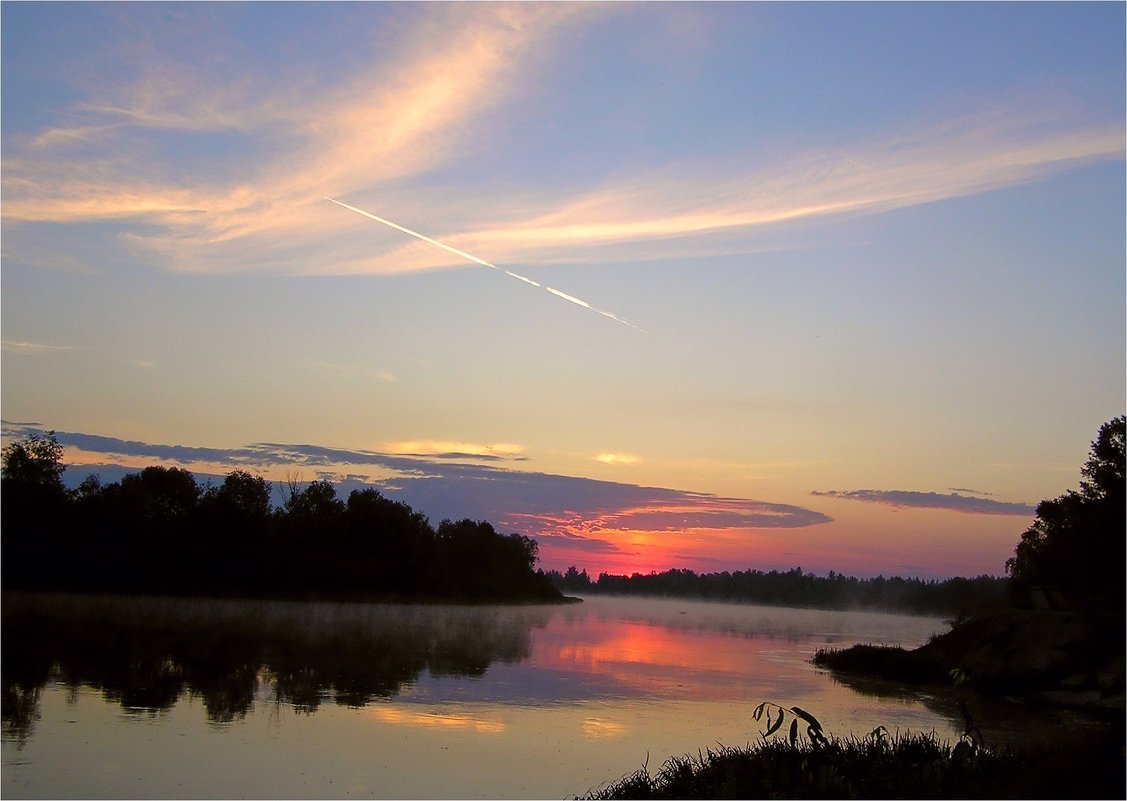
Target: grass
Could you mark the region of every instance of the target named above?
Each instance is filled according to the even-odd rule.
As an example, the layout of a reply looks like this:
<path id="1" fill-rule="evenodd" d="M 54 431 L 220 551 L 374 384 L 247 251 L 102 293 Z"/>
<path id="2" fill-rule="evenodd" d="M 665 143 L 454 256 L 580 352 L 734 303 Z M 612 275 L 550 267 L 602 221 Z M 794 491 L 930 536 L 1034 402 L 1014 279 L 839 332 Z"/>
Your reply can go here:
<path id="1" fill-rule="evenodd" d="M 721 747 L 696 756 L 672 757 L 652 776 L 645 767 L 610 784 L 589 792 L 584 799 L 792 798 L 1123 798 L 1126 789 L 1123 737 L 1103 736 L 1051 743 L 1042 748 L 992 750 L 965 736 L 953 745 L 932 734 L 907 734 L 891 736 L 881 727 L 865 738 L 809 737 L 768 739 L 743 748 Z"/>

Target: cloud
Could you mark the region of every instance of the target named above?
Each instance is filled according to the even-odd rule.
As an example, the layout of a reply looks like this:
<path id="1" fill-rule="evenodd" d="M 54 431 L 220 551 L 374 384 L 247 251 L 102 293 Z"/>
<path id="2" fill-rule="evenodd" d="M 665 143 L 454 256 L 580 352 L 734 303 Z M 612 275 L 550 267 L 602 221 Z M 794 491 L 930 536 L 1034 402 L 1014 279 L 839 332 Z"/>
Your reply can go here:
<path id="1" fill-rule="evenodd" d="M 774 225 L 851 214 L 869 214 L 986 192 L 1043 178 L 1057 171 L 1095 161 L 1123 157 L 1124 137 L 1120 128 L 1046 131 L 1038 119 L 1016 113 L 1005 126 L 992 114 L 970 117 L 910 134 L 828 151 L 779 156 L 775 167 L 763 169 L 732 169 L 740 159 L 729 154 L 713 163 L 675 164 L 653 173 L 632 176 L 562 197 L 558 191 L 542 197 L 532 191 L 514 199 L 511 188 L 500 198 L 478 197 L 475 218 L 465 217 L 463 230 L 442 235 L 442 240 L 457 248 L 485 256 L 494 264 L 635 260 L 745 252 L 763 247 L 756 235 Z M 348 273 L 388 273 L 456 266 L 456 258 L 406 245 L 339 267 Z M 448 219 L 451 214 L 433 206 L 427 213 Z M 529 209 L 524 217 L 513 215 L 512 208 Z M 503 225 L 490 225 L 489 217 L 506 219 Z M 396 210 L 398 220 L 410 219 Z"/>
<path id="2" fill-rule="evenodd" d="M 388 453 L 409 456 L 423 456 L 431 458 L 452 459 L 473 458 L 495 460 L 522 460 L 523 446 L 510 443 L 481 444 L 477 443 L 439 440 L 420 440 L 388 443 L 383 447 Z"/>
<path id="3" fill-rule="evenodd" d="M 50 149 L 76 147 L 102 141 L 120 126 L 113 125 L 96 125 L 98 126 L 64 127 L 47 129 L 36 136 L 28 145 L 30 149 Z"/>
<path id="4" fill-rule="evenodd" d="M 387 383 L 395 383 L 397 380 L 396 376 L 389 372 L 362 366 L 320 361 L 308 361 L 304 363 L 305 367 L 311 370 L 336 377 L 358 377 L 363 379 Z"/>
<path id="5" fill-rule="evenodd" d="M 351 193 L 432 169 L 469 135 L 471 123 L 496 106 L 518 75 L 522 56 L 552 30 L 573 18 L 591 16 L 591 10 L 566 4 L 418 6 L 414 31 L 404 30 L 394 56 L 357 74 L 319 76 L 332 82 L 333 89 L 299 96 L 290 88 L 250 86 L 196 74 L 189 65 L 152 59 L 141 79 L 117 90 L 117 96 L 80 104 L 75 111 L 93 119 L 90 125 L 44 131 L 25 150 L 6 148 L 3 175 L 5 220 L 68 222 L 136 218 L 147 226 L 132 233 L 131 241 L 168 255 L 179 269 L 208 270 L 263 268 L 290 262 L 279 255 L 308 257 L 314 273 L 327 271 L 332 263 L 353 261 L 370 248 L 352 237 L 352 249 L 340 237 L 351 223 L 322 201 L 322 195 Z M 263 156 L 217 169 L 217 164 L 180 178 L 161 159 L 135 159 L 137 147 L 156 148 L 154 134 L 169 130 L 210 136 L 223 131 L 237 131 L 254 138 Z M 67 159 L 48 145 L 78 140 L 99 142 L 101 150 Z"/>
<path id="6" fill-rule="evenodd" d="M 214 79 L 192 62 L 148 52 L 140 78 L 100 82 L 99 94 L 75 105 L 76 124 L 45 129 L 27 141 L 4 142 L 4 221 L 135 221 L 123 241 L 154 251 L 175 269 L 211 272 L 251 269 L 320 274 L 382 274 L 463 266 L 454 255 L 372 231 L 320 198 L 340 196 L 498 264 L 682 257 L 760 251 L 759 232 L 779 223 L 885 211 L 990 191 L 1043 178 L 1061 169 L 1124 156 L 1123 126 L 1081 127 L 1064 115 L 1056 120 L 1012 105 L 829 150 L 751 156 L 737 151 L 662 166 L 649 172 L 622 173 L 564 191 L 507 185 L 493 192 L 484 186 L 471 197 L 452 197 L 447 187 L 410 184 L 409 180 L 484 146 L 501 105 L 536 89 L 527 77 L 561 29 L 622 12 L 609 4 L 418 4 L 399 18 L 398 42 L 380 62 L 342 74 L 318 74 L 299 86 Z M 215 154 L 211 137 L 231 135 L 254 143 L 257 156 L 232 163 L 212 154 L 179 166 L 161 159 L 158 135 L 172 130 L 196 145 L 177 152 Z"/>
<path id="7" fill-rule="evenodd" d="M 898 508 L 919 508 L 942 509 L 971 514 L 994 515 L 1030 516 L 1035 513 L 1037 507 L 1024 503 L 1006 502 L 971 496 L 954 492 L 947 494 L 898 490 L 877 490 L 863 489 L 847 491 L 812 491 L 810 495 L 875 503 Z"/>
<path id="8" fill-rule="evenodd" d="M 995 114 L 984 114 L 874 142 L 781 158 L 774 168 L 733 171 L 731 154 L 716 163 L 673 165 L 655 174 L 636 176 L 578 195 L 525 220 L 448 238 L 458 246 L 489 254 L 494 261 L 552 260 L 563 250 L 570 261 L 594 250 L 605 259 L 607 246 L 623 243 L 644 243 L 655 257 L 699 249 L 700 236 L 744 234 L 773 224 L 838 215 L 885 211 L 989 191 L 1041 178 L 1055 171 L 1091 161 L 1123 157 L 1124 136 L 1121 128 L 1047 131 L 1037 118 L 1016 114 L 1003 125 Z M 745 244 L 727 241 L 725 247 L 738 249 Z"/>
<path id="9" fill-rule="evenodd" d="M 612 465 L 622 464 L 627 465 L 631 465 L 639 463 L 643 460 L 639 457 L 631 454 L 622 453 L 602 452 L 594 457 L 595 461 L 605 464 Z"/>
<path id="10" fill-rule="evenodd" d="M 27 354 L 50 352 L 65 351 L 74 350 L 74 346 L 66 345 L 56 345 L 24 341 L 2 340 L 2 349 L 18 353 Z"/>
<path id="11" fill-rule="evenodd" d="M 832 522 L 832 518 L 819 512 L 795 506 L 665 489 L 630 487 L 641 492 L 621 492 L 621 500 L 614 503 L 586 506 L 565 500 L 563 509 L 520 512 L 511 512 L 500 517 L 504 524 L 519 531 L 561 541 L 574 548 L 577 543 L 609 543 L 624 535 L 642 532 L 648 535 L 692 532 L 699 536 L 703 532 L 743 532 L 749 529 L 783 529 L 802 528 Z"/>

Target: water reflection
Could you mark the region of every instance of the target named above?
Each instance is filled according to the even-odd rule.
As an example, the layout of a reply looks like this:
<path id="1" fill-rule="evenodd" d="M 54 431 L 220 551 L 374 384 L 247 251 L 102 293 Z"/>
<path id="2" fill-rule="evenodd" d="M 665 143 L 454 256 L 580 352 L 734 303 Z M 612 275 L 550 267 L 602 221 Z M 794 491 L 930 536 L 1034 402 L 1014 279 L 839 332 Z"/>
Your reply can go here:
<path id="1" fill-rule="evenodd" d="M 1086 714 L 1079 709 L 1030 705 L 1014 698 L 982 696 L 972 692 L 961 692 L 946 688 L 921 688 L 856 674 L 832 674 L 833 683 L 849 690 L 858 696 L 878 700 L 881 704 L 921 705 L 938 717 L 952 721 L 957 731 L 973 724 L 988 744 L 996 747 L 1044 742 L 1047 732 L 1062 729 L 1105 729 L 1106 721 L 1097 716 Z"/>
<path id="2" fill-rule="evenodd" d="M 42 688 L 50 681 L 70 688 L 91 687 L 126 711 L 161 713 L 185 696 L 201 699 L 209 722 L 222 725 L 245 718 L 264 688 L 267 700 L 309 714 L 327 702 L 357 708 L 396 696 L 425 679 L 484 676 L 491 665 L 522 665 L 494 682 L 443 687 L 461 700 L 542 704 L 615 697 L 704 700 L 743 699 L 750 691 L 767 698 L 786 698 L 813 690 L 819 678 L 801 663 L 807 653 L 793 644 L 835 642 L 847 631 L 854 640 L 917 643 L 921 635 L 921 620 L 894 615 L 857 614 L 642 599 L 597 599 L 570 607 L 504 607 L 420 606 L 133 598 L 9 593 L 4 596 L 2 637 L 3 717 L 5 736 L 26 739 L 36 718 Z M 732 638 L 788 642 L 792 647 L 732 647 Z"/>
<path id="3" fill-rule="evenodd" d="M 395 696 L 427 670 L 431 676 L 481 676 L 491 664 L 527 660 L 531 650 L 530 631 L 547 623 L 549 608 L 444 607 L 193 600 L 5 594 L 0 663 L 3 685 L 3 721 L 5 738 L 27 739 L 37 717 L 41 690 L 50 682 L 100 690 L 104 698 L 129 711 L 157 713 L 170 709 L 183 695 L 201 699 L 209 722 L 223 725 L 246 717 L 263 686 L 270 700 L 310 714 L 327 701 L 354 708 Z"/>
<path id="4" fill-rule="evenodd" d="M 540 633 L 529 665 L 541 671 L 582 676 L 589 696 L 642 696 L 659 699 L 712 700 L 787 698 L 814 691 L 824 680 L 807 663 L 817 648 L 830 643 L 859 641 L 917 646 L 929 635 L 944 628 L 940 620 L 889 614 L 763 607 L 694 601 L 627 598 L 591 598 L 581 606 L 564 608 Z"/>
<path id="5" fill-rule="evenodd" d="M 382 723 L 429 728 L 442 728 L 450 730 L 465 730 L 480 734 L 501 734 L 507 729 L 504 721 L 485 718 L 479 715 L 432 712 L 422 713 L 394 708 L 373 707 L 364 711 L 367 716 Z"/>
<path id="6" fill-rule="evenodd" d="M 610 738 L 620 736 L 627 730 L 624 724 L 619 721 L 595 718 L 588 718 L 583 721 L 582 728 L 584 736 L 590 739 L 599 739 Z"/>
<path id="7" fill-rule="evenodd" d="M 340 797 L 344 794 L 391 798 L 568 797 L 631 770 L 716 743 L 738 746 L 759 738 L 751 712 L 761 700 L 800 706 L 816 714 L 828 733 L 863 735 L 877 726 L 958 737 L 962 716 L 950 696 L 832 676 L 808 663 L 816 650 L 832 642 L 918 645 L 945 626 L 940 620 L 887 615 L 755 607 L 690 601 L 594 597 L 579 605 L 543 607 L 398 606 L 4 595 L 2 633 L 4 759 L 1 794 L 13 797 L 132 797 L 142 785 L 148 797 Z"/>

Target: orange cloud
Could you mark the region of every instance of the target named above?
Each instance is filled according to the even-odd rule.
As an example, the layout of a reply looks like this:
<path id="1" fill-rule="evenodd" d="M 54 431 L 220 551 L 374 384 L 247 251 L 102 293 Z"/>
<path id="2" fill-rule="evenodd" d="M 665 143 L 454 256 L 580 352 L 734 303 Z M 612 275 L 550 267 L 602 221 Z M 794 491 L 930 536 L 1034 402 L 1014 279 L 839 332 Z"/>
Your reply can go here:
<path id="1" fill-rule="evenodd" d="M 271 252 L 291 249 L 312 233 L 334 236 L 351 223 L 324 206 L 322 195 L 352 192 L 424 171 L 446 158 L 453 147 L 467 135 L 472 122 L 504 97 L 524 53 L 552 29 L 590 11 L 570 4 L 428 6 L 414 34 L 403 37 L 398 57 L 362 75 L 339 76 L 341 88 L 319 103 L 299 102 L 282 94 L 273 99 L 250 98 L 249 87 L 202 85 L 168 65 L 154 69 L 119 98 L 83 104 L 81 112 L 112 120 L 112 124 L 48 130 L 39 135 L 25 153 L 4 160 L 4 217 L 8 220 L 67 222 L 137 216 L 165 230 L 133 239 L 167 254 L 181 268 L 207 270 L 269 266 Z M 139 174 L 129 155 L 73 162 L 56 152 L 35 156 L 38 150 L 93 137 L 128 150 L 129 138 L 114 132 L 171 129 L 185 131 L 241 130 L 261 133 L 277 145 L 274 159 L 231 182 L 195 180 L 190 188 Z M 314 261 L 314 272 L 360 255 L 333 248 L 322 262 Z M 210 246 L 236 241 L 239 246 L 218 252 Z M 446 47 L 451 31 L 457 32 L 459 47 Z M 266 259 L 252 257 L 266 243 Z M 281 127 L 283 135 L 263 130 Z"/>
<path id="2" fill-rule="evenodd" d="M 520 458 L 523 453 L 523 446 L 511 443 L 502 443 L 484 444 L 460 441 L 434 440 L 421 440 L 388 443 L 382 448 L 389 454 L 417 456 L 465 456 L 510 459 Z"/>
<path id="3" fill-rule="evenodd" d="M 612 465 L 620 464 L 631 465 L 636 464 L 642 461 L 640 457 L 630 454 L 623 453 L 603 452 L 594 457 L 595 461 L 605 464 Z"/>

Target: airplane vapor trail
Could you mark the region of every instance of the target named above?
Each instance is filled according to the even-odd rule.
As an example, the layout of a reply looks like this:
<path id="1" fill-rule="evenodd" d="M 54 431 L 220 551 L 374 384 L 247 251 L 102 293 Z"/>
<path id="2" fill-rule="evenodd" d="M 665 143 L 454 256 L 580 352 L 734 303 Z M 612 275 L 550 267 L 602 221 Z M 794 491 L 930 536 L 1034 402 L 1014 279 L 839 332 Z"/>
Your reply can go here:
<path id="1" fill-rule="evenodd" d="M 324 199 L 349 210 L 445 250 L 460 257 L 497 271 L 535 287 L 544 289 L 555 296 L 647 334 L 645 330 L 608 311 L 596 307 L 578 298 L 519 274 L 507 270 L 480 258 L 381 217 L 325 195 Z"/>

